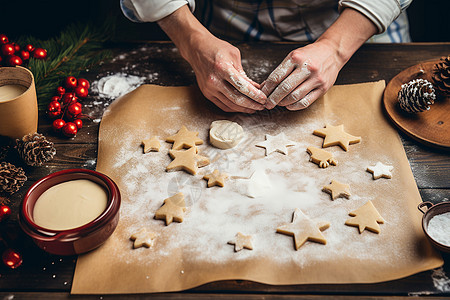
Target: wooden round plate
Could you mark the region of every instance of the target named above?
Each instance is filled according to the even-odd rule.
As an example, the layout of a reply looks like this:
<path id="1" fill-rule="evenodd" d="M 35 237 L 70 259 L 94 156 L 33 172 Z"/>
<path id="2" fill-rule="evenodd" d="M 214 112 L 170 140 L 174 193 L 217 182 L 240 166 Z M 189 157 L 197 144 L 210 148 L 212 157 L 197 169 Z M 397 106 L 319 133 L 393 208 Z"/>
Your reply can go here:
<path id="1" fill-rule="evenodd" d="M 443 149 L 450 150 L 450 98 L 438 97 L 433 105 L 430 106 L 430 110 L 418 113 L 412 114 L 402 111 L 398 104 L 398 93 L 401 89 L 401 85 L 415 79 L 420 78 L 425 79 L 431 82 L 432 70 L 437 61 L 430 61 L 415 65 L 404 70 L 394 77 L 387 85 L 383 97 L 383 104 L 385 111 L 392 122 L 401 130 L 409 136 L 418 141 L 426 145 Z"/>

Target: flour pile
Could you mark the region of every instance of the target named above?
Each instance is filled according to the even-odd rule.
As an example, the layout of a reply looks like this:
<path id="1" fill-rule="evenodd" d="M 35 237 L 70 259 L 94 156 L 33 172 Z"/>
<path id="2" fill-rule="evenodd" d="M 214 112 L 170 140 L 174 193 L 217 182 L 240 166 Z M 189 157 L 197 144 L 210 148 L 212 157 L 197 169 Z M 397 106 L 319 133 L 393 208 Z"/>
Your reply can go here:
<path id="1" fill-rule="evenodd" d="M 111 75 L 102 78 L 92 83 L 92 91 L 97 92 L 100 97 L 110 99 L 115 99 L 135 89 L 144 83 L 145 77 L 140 77 L 123 73 L 119 73 Z"/>

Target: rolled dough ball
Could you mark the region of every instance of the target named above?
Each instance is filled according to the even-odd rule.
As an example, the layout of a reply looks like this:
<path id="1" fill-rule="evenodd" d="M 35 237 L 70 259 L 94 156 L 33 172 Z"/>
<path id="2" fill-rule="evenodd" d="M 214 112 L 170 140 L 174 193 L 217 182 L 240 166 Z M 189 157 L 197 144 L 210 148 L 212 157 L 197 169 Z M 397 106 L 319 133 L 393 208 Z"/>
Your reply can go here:
<path id="1" fill-rule="evenodd" d="M 244 135 L 243 129 L 238 123 L 226 120 L 220 120 L 211 122 L 210 131 L 210 141 L 212 145 L 220 149 L 229 149 L 235 146 L 240 142 Z"/>

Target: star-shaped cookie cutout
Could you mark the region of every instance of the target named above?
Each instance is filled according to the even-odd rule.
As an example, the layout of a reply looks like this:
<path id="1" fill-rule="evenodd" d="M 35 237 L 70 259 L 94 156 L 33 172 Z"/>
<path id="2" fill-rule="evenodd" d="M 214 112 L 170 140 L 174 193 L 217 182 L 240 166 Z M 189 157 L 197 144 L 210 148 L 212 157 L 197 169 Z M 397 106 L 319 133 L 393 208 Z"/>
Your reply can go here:
<path id="1" fill-rule="evenodd" d="M 228 177 L 229 176 L 225 173 L 220 172 L 219 170 L 215 169 L 212 173 L 204 175 L 203 178 L 204 179 L 208 181 L 207 184 L 207 186 L 208 188 L 214 186 L 224 187 L 224 182 Z"/>
<path id="2" fill-rule="evenodd" d="M 371 201 L 368 201 L 367 203 L 356 210 L 348 214 L 354 218 L 346 220 L 345 224 L 351 226 L 358 227 L 360 234 L 366 229 L 375 233 L 380 233 L 380 228 L 379 224 L 383 224 L 385 221 L 379 213 Z"/>
<path id="3" fill-rule="evenodd" d="M 392 166 L 386 165 L 380 162 L 377 162 L 375 166 L 368 166 L 366 170 L 371 173 L 373 173 L 373 179 L 375 180 L 383 177 L 388 179 L 392 178 L 392 174 L 391 171 L 395 168 Z"/>
<path id="4" fill-rule="evenodd" d="M 277 228 L 276 232 L 287 235 L 293 236 L 295 244 L 295 249 L 298 250 L 305 242 L 310 241 L 323 244 L 326 244 L 326 238 L 320 233 L 330 227 L 330 223 L 324 222 L 317 223 L 312 220 L 305 215 L 300 209 L 295 209 L 293 214 L 293 218 L 292 223 L 285 224 Z"/>
<path id="5" fill-rule="evenodd" d="M 324 138 L 322 147 L 324 148 L 332 146 L 339 145 L 343 150 L 348 151 L 349 144 L 354 144 L 360 142 L 362 138 L 355 136 L 351 135 L 344 131 L 344 127 L 343 124 L 334 126 L 327 124 L 325 128 L 314 130 L 313 134 Z"/>
<path id="6" fill-rule="evenodd" d="M 334 159 L 333 155 L 329 152 L 322 149 L 311 146 L 307 148 L 307 152 L 311 155 L 310 160 L 321 168 L 327 168 L 330 164 L 336 166 L 338 161 Z"/>
<path id="7" fill-rule="evenodd" d="M 296 143 L 288 139 L 284 133 L 285 132 L 282 132 L 275 136 L 272 136 L 268 134 L 265 135 L 266 140 L 255 145 L 256 146 L 261 147 L 266 149 L 266 150 L 265 154 L 266 156 L 274 152 L 278 152 L 287 155 L 288 151 L 287 152 L 287 147 L 296 145 Z"/>
<path id="8" fill-rule="evenodd" d="M 322 191 L 323 191 L 330 194 L 332 199 L 333 200 L 334 200 L 339 197 L 344 197 L 348 199 L 351 195 L 350 191 L 350 187 L 348 184 L 344 184 L 339 182 L 335 180 L 332 180 L 330 185 L 327 185 L 323 187 Z"/>
<path id="9" fill-rule="evenodd" d="M 234 251 L 237 252 L 243 249 L 253 250 L 252 236 L 250 235 L 245 235 L 240 232 L 238 232 L 235 236 L 234 240 L 228 241 L 228 244 L 233 245 L 234 245 Z"/>
<path id="10" fill-rule="evenodd" d="M 154 240 L 157 236 L 156 233 L 149 231 L 148 232 L 146 228 L 141 228 L 140 230 L 135 233 L 131 235 L 130 240 L 134 241 L 133 246 L 134 249 L 142 247 L 150 248 L 153 246 Z"/>
<path id="11" fill-rule="evenodd" d="M 166 138 L 167 143 L 168 142 L 173 143 L 172 149 L 175 150 L 179 150 L 185 148 L 190 148 L 203 144 L 203 140 L 201 140 L 198 136 L 198 132 L 190 131 L 183 125 L 179 131 L 176 134 Z"/>
<path id="12" fill-rule="evenodd" d="M 166 171 L 174 171 L 183 170 L 193 175 L 197 174 L 198 168 L 203 167 L 209 164 L 210 162 L 208 158 L 197 154 L 197 147 L 193 147 L 186 150 L 169 150 L 169 154 L 173 160 L 166 168 Z"/>
<path id="13" fill-rule="evenodd" d="M 184 217 L 186 209 L 185 205 L 184 196 L 181 192 L 177 194 L 164 200 L 164 204 L 155 212 L 155 219 L 161 220 L 165 220 L 166 226 L 173 222 L 173 221 L 181 223 Z"/>
<path id="14" fill-rule="evenodd" d="M 142 141 L 142 145 L 144 146 L 144 153 L 149 153 L 147 152 L 153 151 L 158 152 L 161 146 L 161 145 L 157 137 L 155 136 L 151 137 L 153 138 L 147 139 Z"/>

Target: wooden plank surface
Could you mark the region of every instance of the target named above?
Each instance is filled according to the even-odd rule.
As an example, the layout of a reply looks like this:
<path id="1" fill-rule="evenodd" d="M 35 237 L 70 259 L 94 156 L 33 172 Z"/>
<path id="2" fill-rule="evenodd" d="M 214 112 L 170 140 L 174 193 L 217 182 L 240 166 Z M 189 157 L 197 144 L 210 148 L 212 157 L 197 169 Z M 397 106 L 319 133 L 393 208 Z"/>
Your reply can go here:
<path id="1" fill-rule="evenodd" d="M 21 190 L 11 197 L 12 218 L 1 225 L 0 230 L 11 245 L 21 250 L 24 257 L 24 264 L 14 271 L 0 265 L 0 299 L 52 299 L 67 298 L 70 290 L 76 257 L 64 257 L 49 255 L 37 248 L 20 230 L 17 225 L 17 214 L 21 199 L 34 181 L 53 172 L 69 168 L 80 168 L 95 169 L 97 150 L 98 122 L 85 121 L 85 126 L 74 139 L 59 138 L 51 132 L 49 120 L 41 113 L 39 127 L 39 131 L 55 143 L 58 152 L 54 160 L 40 168 L 24 167 L 29 179 Z M 382 296 L 431 295 L 450 295 L 450 290 L 443 290 L 436 281 L 440 274 L 430 270 L 396 281 L 374 284 L 350 285 L 323 285 L 271 286 L 245 281 L 231 281 L 210 283 L 187 292 L 156 295 L 156 298 L 180 298 L 184 299 L 218 297 L 225 299 L 241 296 L 254 299 L 267 298 L 292 298 L 288 295 L 299 295 L 304 299 L 316 299 L 327 295 L 337 299 L 346 298 L 351 295 L 364 295 L 370 299 Z M 83 76 L 92 82 L 109 74 L 124 73 L 145 77 L 145 83 L 174 86 L 195 84 L 195 76 L 187 63 L 182 59 L 174 46 L 170 43 L 151 43 L 147 44 L 111 44 L 115 57 L 95 71 L 87 71 Z M 439 44 L 365 45 L 358 51 L 341 72 L 337 80 L 337 84 L 357 83 L 384 79 L 388 81 L 402 70 L 419 62 L 438 58 L 450 53 L 450 43 Z M 406 136 L 401 135 L 412 170 L 423 200 L 435 203 L 450 200 L 450 153 L 422 146 Z M 290 51 L 302 44 L 236 44 L 241 49 L 244 68 L 252 79 L 258 82 L 262 82 Z M 105 108 L 112 101 L 100 98 L 93 92 L 90 97 L 83 102 L 85 113 L 98 120 Z M 450 256 L 444 253 L 446 276 L 450 277 Z M 10 155 L 9 160 L 20 163 L 14 155 Z M 130 294 L 129 299 L 137 298 Z M 110 298 L 123 298 L 123 295 Z"/>

